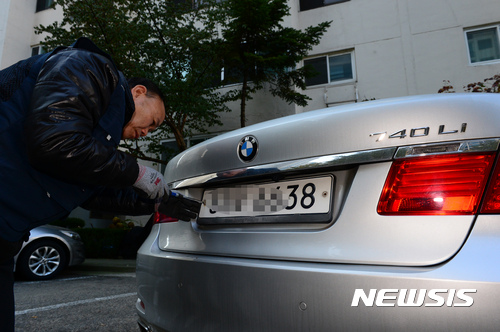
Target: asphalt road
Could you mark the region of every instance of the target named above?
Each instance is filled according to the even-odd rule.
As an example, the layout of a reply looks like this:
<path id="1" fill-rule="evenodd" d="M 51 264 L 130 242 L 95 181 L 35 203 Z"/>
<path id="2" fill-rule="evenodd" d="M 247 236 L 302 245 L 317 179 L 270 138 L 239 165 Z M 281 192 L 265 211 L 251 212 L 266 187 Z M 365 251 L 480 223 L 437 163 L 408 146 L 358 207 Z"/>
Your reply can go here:
<path id="1" fill-rule="evenodd" d="M 16 332 L 41 331 L 95 331 L 118 332 L 139 331 L 136 321 L 137 317 L 135 310 L 136 297 L 136 280 L 134 272 L 112 272 L 68 270 L 54 280 L 35 282 L 16 281 L 15 286 L 16 308 Z"/>

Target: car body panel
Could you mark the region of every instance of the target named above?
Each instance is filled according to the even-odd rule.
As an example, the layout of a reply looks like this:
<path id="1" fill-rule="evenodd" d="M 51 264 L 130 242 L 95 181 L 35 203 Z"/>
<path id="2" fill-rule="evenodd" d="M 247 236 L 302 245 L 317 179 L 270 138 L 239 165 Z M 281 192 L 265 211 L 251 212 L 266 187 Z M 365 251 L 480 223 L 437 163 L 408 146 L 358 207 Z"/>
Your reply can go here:
<path id="1" fill-rule="evenodd" d="M 423 96 L 398 98 L 345 105 L 294 115 L 265 122 L 226 133 L 197 145 L 172 159 L 167 166 L 165 173 L 167 182 L 173 182 L 201 175 L 289 160 L 299 160 L 305 158 L 350 152 L 363 151 L 408 145 L 458 140 L 480 139 L 500 136 L 500 130 L 497 125 L 500 120 L 497 101 L 499 97 L 494 94 L 478 94 L 442 94 Z M 237 147 L 240 140 L 247 135 L 256 136 L 260 149 L 253 161 L 244 163 L 238 158 Z M 377 133 L 386 132 L 388 136 L 406 128 L 407 137 L 380 140 L 380 135 L 369 136 Z M 420 130 L 415 130 L 414 137 L 410 137 L 411 129 L 429 127 L 429 134 L 424 136 Z M 439 127 L 444 125 L 443 132 L 448 134 L 439 134 Z M 462 123 L 467 123 L 466 130 L 462 132 Z"/>
<path id="2" fill-rule="evenodd" d="M 152 331 L 278 331 L 385 330 L 496 330 L 500 320 L 496 314 L 496 300 L 500 293 L 500 220 L 498 215 L 469 214 L 397 215 L 379 215 L 377 208 L 386 180 L 395 160 L 423 156 L 480 152 L 491 157 L 498 153 L 500 138 L 500 96 L 496 94 L 451 94 L 401 98 L 342 106 L 287 117 L 240 129 L 204 142 L 180 154 L 168 164 L 165 175 L 172 188 L 187 196 L 202 200 L 206 192 L 272 183 L 279 187 L 282 182 L 310 178 L 333 179 L 330 220 L 321 223 L 306 215 L 294 215 L 293 222 L 285 223 L 271 213 L 245 218 L 219 216 L 219 211 L 210 211 L 216 218 L 210 219 L 208 201 L 203 217 L 187 222 L 162 223 L 155 226 L 137 255 L 138 301 L 137 310 L 141 324 Z M 258 151 L 254 159 L 245 161 L 239 154 L 240 143 L 249 135 L 256 139 Z M 402 290 L 426 295 L 420 305 L 405 305 L 406 295 Z M 353 305 L 355 297 L 362 290 L 376 302 Z M 441 300 L 435 300 L 436 293 L 442 295 Z"/>
<path id="3" fill-rule="evenodd" d="M 303 229 L 288 225 L 281 228 L 274 226 L 230 227 L 214 228 L 198 226 L 195 222 L 187 223 L 165 224 L 160 227 L 159 246 L 161 250 L 227 256 L 272 258 L 276 259 L 368 264 L 413 265 L 423 266 L 436 264 L 449 258 L 457 252 L 470 230 L 475 216 L 381 216 L 377 214 L 377 203 L 391 163 L 386 162 L 360 166 L 351 185 L 341 211 L 336 214 L 337 218 L 333 224 L 318 225 L 316 229 Z"/>
<path id="4" fill-rule="evenodd" d="M 498 254 L 500 250 L 500 224 L 497 216 L 480 216 L 470 237 L 457 255 L 446 263 L 428 267 L 405 267 L 293 262 L 259 259 L 233 258 L 165 252 L 157 248 L 158 225 L 138 253 L 137 276 L 139 281 L 138 296 L 144 303 L 146 310 L 138 317 L 158 331 L 302 331 L 361 330 L 414 331 L 431 330 L 492 331 L 497 329 L 500 319 L 496 313 L 497 309 L 496 300 L 500 294 L 500 260 Z M 365 305 L 361 303 L 356 307 L 352 306 L 355 289 L 362 289 L 367 293 L 372 289 L 409 289 L 476 290 L 468 295 L 474 300 L 470 307 L 456 307 L 461 301 L 455 296 L 451 306 L 428 307 L 424 305 L 412 307 Z M 426 297 L 425 303 L 434 303 Z M 385 304 L 396 301 L 386 300 Z"/>
<path id="5" fill-rule="evenodd" d="M 470 231 L 475 216 L 382 216 L 377 213 L 377 204 L 392 161 L 401 147 L 407 148 L 404 153 L 411 151 L 410 147 L 425 144 L 464 142 L 481 146 L 485 138 L 500 137 L 498 102 L 499 96 L 469 94 L 459 94 L 451 96 L 436 95 L 400 98 L 342 106 L 295 115 L 240 129 L 204 142 L 175 157 L 167 166 L 165 176 L 175 189 L 197 199 L 201 199 L 205 189 L 236 183 L 255 183 L 259 181 L 272 181 L 277 175 L 287 179 L 299 176 L 310 177 L 328 174 L 335 176 L 334 215 L 328 224 L 313 224 L 305 218 L 303 225 L 246 225 L 211 227 L 196 223 L 167 225 L 161 229 L 159 245 L 162 250 L 239 257 L 263 257 L 275 259 L 347 263 L 422 266 L 443 262 L 457 252 Z M 237 148 L 240 139 L 251 134 L 258 140 L 259 149 L 254 161 L 244 162 L 238 158 Z M 402 129 L 406 130 L 406 137 L 387 138 Z M 369 134 L 387 132 L 385 139 L 378 135 Z M 498 140 L 494 141 L 492 149 L 498 149 Z M 315 166 L 301 173 L 309 163 Z M 223 170 L 232 175 L 225 176 Z"/>

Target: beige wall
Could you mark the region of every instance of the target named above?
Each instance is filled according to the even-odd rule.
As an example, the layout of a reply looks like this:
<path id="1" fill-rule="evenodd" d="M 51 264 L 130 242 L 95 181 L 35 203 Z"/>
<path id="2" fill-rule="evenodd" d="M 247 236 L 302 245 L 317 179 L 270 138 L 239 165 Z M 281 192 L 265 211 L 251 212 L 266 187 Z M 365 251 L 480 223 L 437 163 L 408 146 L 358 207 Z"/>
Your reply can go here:
<path id="1" fill-rule="evenodd" d="M 31 23 L 34 19 L 36 5 L 36 1 L 32 0 L 1 0 L 0 5 L 1 11 L 0 18 L 0 70 L 16 62 L 21 59 L 31 55 L 29 41 L 33 32 L 33 26 Z"/>
<path id="2" fill-rule="evenodd" d="M 36 35 L 33 28 L 41 24 L 47 25 L 57 20 L 62 19 L 62 10 L 57 10 L 49 9 L 35 13 L 36 7 L 36 0 L 0 0 L 0 70 L 20 60 L 31 56 L 31 48 L 38 45 L 43 38 L 43 35 Z"/>
<path id="3" fill-rule="evenodd" d="M 57 9 L 47 9 L 39 12 L 35 14 L 33 26 L 37 26 L 42 25 L 46 26 L 56 21 L 61 21 L 63 17 L 63 13 L 60 7 Z M 30 45 L 33 46 L 39 45 L 40 41 L 44 39 L 46 34 L 38 35 L 34 33 L 34 30 L 32 30 Z"/>

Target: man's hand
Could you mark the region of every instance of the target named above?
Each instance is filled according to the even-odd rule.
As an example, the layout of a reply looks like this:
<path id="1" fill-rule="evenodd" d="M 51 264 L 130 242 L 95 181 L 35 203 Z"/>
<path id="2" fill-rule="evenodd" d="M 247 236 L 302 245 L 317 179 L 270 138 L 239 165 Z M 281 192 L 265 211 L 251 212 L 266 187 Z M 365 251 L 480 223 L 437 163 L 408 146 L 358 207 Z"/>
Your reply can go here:
<path id="1" fill-rule="evenodd" d="M 173 218 L 181 220 L 188 221 L 195 218 L 199 212 L 201 207 L 201 202 L 190 198 L 185 197 L 178 193 L 170 191 L 170 195 L 165 195 L 161 203 L 158 208 L 159 212 Z"/>
<path id="2" fill-rule="evenodd" d="M 139 164 L 139 174 L 137 179 L 133 186 L 137 190 L 142 194 L 151 199 L 159 199 L 169 192 L 168 186 L 165 181 L 162 175 L 157 171 L 149 167 Z"/>

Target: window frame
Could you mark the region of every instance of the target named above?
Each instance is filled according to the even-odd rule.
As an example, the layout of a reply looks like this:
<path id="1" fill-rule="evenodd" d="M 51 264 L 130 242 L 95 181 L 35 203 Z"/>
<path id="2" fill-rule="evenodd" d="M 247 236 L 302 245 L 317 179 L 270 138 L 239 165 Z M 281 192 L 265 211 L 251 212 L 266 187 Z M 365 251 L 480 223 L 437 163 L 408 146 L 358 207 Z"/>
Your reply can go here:
<path id="1" fill-rule="evenodd" d="M 50 9 L 53 3 L 53 0 L 37 0 L 36 3 L 36 8 L 35 13 L 37 13 L 45 10 Z"/>
<path id="2" fill-rule="evenodd" d="M 299 11 L 301 12 L 311 10 L 341 3 L 351 1 L 349 0 L 316 0 L 317 4 L 314 4 L 311 6 L 303 6 L 303 3 L 307 3 L 310 5 L 310 0 L 299 0 Z M 306 9 L 302 9 L 302 7 L 306 7 Z M 321 3 L 321 4 L 318 3 L 322 2 Z"/>
<path id="3" fill-rule="evenodd" d="M 348 50 L 350 51 L 345 51 L 325 54 L 317 56 L 313 56 L 303 59 L 303 64 L 305 67 L 307 59 L 310 60 L 322 58 L 326 58 L 327 76 L 328 82 L 311 85 L 306 85 L 306 88 L 311 88 L 323 86 L 336 85 L 340 85 L 355 82 L 357 78 L 356 77 L 357 73 L 356 72 L 354 50 Z M 336 57 L 345 55 L 349 54 L 351 59 L 350 59 L 352 75 L 352 78 L 343 79 L 339 80 L 331 81 L 330 70 L 331 72 L 330 63 L 330 57 Z"/>
<path id="4" fill-rule="evenodd" d="M 492 25 L 484 26 L 478 28 L 468 29 L 464 30 L 464 35 L 467 51 L 468 61 L 470 66 L 474 66 L 487 65 L 491 64 L 500 63 L 500 53 L 498 58 L 496 59 L 491 60 L 481 61 L 472 62 L 471 51 L 469 44 L 468 33 L 486 30 L 494 28 L 496 29 L 497 37 L 497 44 L 499 51 L 500 49 L 500 24 L 496 24 Z"/>

